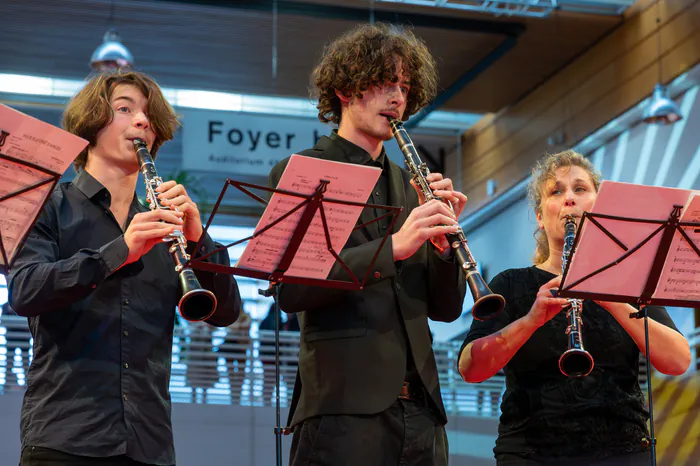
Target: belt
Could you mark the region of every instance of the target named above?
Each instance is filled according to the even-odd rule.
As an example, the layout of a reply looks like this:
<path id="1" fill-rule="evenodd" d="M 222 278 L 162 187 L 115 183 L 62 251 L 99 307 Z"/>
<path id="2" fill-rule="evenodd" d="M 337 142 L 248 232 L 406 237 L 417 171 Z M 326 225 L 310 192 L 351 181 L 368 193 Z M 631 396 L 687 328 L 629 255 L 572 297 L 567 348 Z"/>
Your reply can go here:
<path id="1" fill-rule="evenodd" d="M 421 386 L 412 385 L 408 382 L 404 381 L 399 394 L 398 399 L 416 402 L 420 403 L 425 404 L 427 400 L 427 395 L 425 389 Z"/>

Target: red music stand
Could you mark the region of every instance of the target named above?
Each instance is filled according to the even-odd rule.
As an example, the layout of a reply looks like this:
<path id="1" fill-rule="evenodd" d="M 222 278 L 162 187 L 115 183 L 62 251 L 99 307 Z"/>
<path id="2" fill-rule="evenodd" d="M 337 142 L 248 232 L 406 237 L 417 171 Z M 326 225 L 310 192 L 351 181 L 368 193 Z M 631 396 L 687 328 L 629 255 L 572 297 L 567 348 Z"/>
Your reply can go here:
<path id="1" fill-rule="evenodd" d="M 0 273 L 7 275 L 14 263 L 36 221 L 53 190 L 53 189 L 60 179 L 61 175 L 38 165 L 1 153 L 7 137 L 10 133 L 0 130 L 0 178 L 2 178 L 3 172 L 2 168 L 8 166 L 20 167 L 33 173 L 40 175 L 40 180 L 28 185 L 7 193 L 0 194 L 0 204 L 5 203 L 13 199 L 17 199 L 23 194 L 50 185 L 45 194 L 32 220 L 21 228 L 19 237 L 9 237 L 8 231 L 4 231 L 0 223 Z M 4 244 L 10 240 L 16 241 L 16 246 L 12 249 Z M 6 218 L 5 222 L 11 221 Z"/>
<path id="2" fill-rule="evenodd" d="M 601 187 L 592 212 L 584 212 L 578 227 L 576 236 L 557 296 L 566 298 L 585 299 L 626 303 L 639 306 L 639 311 L 630 314 L 630 318 L 644 319 L 647 368 L 650 363 L 650 355 L 647 305 L 690 307 L 699 307 L 700 297 L 690 291 L 678 299 L 670 298 L 667 285 L 664 289 L 660 284 L 670 281 L 668 270 L 674 271 L 672 264 L 680 249 L 673 251 L 672 246 L 684 240 L 692 257 L 683 260 L 698 261 L 691 264 L 700 264 L 700 250 L 686 230 L 692 228 L 695 233 L 700 232 L 700 222 L 681 221 L 681 214 L 684 209 L 697 205 L 693 191 L 670 188 L 654 187 L 604 181 Z M 647 385 L 650 420 L 651 465 L 656 465 L 656 441 L 654 427 L 651 375 L 647 373 Z M 692 215 L 695 220 L 699 216 L 699 212 Z M 630 215 L 621 215 L 628 210 Z"/>
<path id="3" fill-rule="evenodd" d="M 271 286 L 266 290 L 260 290 L 260 294 L 270 297 L 274 296 L 275 339 L 276 425 L 274 430 L 276 438 L 277 465 L 282 466 L 282 435 L 291 433 L 289 429 L 281 427 L 280 403 L 280 382 L 279 323 L 280 319 L 279 298 L 279 287 L 281 283 L 287 283 L 350 290 L 360 290 L 364 287 L 379 254 L 391 233 L 402 207 L 369 204 L 326 198 L 325 193 L 330 182 L 322 179 L 312 194 L 308 195 L 227 179 L 195 250 L 199 251 L 201 241 L 211 225 L 230 185 L 266 206 L 269 202 L 249 190 L 249 188 L 290 197 L 300 200 L 298 204 L 272 222 L 258 230 L 252 235 L 202 255 L 193 257 L 189 263 L 192 268 L 211 272 L 238 275 L 268 281 Z M 330 204 L 380 209 L 387 212 L 368 222 L 354 226 L 355 231 L 386 217 L 391 216 L 390 223 L 361 281 L 352 271 L 333 248 L 328 224 L 329 219 L 323 204 Z M 291 238 L 278 264 L 270 271 L 254 270 L 205 262 L 206 259 L 217 252 L 264 235 L 273 227 L 299 211 L 302 212 Z M 350 277 L 350 281 L 290 276 L 286 274 L 317 212 L 319 212 L 327 248 L 337 263 Z"/>

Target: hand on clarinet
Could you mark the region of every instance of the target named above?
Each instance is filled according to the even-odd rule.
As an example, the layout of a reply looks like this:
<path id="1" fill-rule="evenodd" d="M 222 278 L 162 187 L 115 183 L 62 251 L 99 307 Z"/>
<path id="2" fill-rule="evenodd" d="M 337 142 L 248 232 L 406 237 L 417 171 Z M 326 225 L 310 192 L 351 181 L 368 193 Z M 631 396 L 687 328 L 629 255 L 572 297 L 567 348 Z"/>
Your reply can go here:
<path id="1" fill-rule="evenodd" d="M 183 185 L 179 184 L 172 180 L 161 184 L 156 190 L 159 194 L 158 196 L 163 206 L 172 209 L 176 210 L 184 214 L 184 221 L 183 234 L 187 240 L 195 242 L 199 240 L 203 232 L 203 228 L 198 207 L 192 200 L 187 193 Z"/>
<path id="2" fill-rule="evenodd" d="M 184 213 L 167 210 L 159 209 L 157 210 L 135 214 L 127 229 L 124 234 L 124 239 L 129 250 L 127 258 L 123 266 L 134 262 L 151 250 L 154 245 L 163 242 L 163 239 L 178 229 L 182 229 Z"/>
<path id="3" fill-rule="evenodd" d="M 542 326 L 550 320 L 567 306 L 568 302 L 567 298 L 557 298 L 553 296 L 551 291 L 560 287 L 562 277 L 558 276 L 541 286 L 536 296 L 536 299 L 529 312 L 525 317 L 535 326 L 538 328 Z"/>
<path id="4" fill-rule="evenodd" d="M 453 190 L 453 184 L 451 178 L 443 178 L 443 175 L 439 173 L 432 173 L 426 176 L 426 180 L 429 182 L 434 196 L 439 197 L 445 202 L 449 202 L 454 212 L 455 219 L 459 218 L 467 202 L 467 197 L 462 193 Z M 450 243 L 443 235 L 430 237 L 430 240 L 436 248 L 442 252 L 450 250 Z M 418 188 L 411 179 L 411 183 L 418 194 L 420 205 L 425 204 L 425 197 L 419 187 Z"/>
<path id="5" fill-rule="evenodd" d="M 451 178 L 443 178 L 443 175 L 439 173 L 432 173 L 426 176 L 426 179 L 429 183 L 434 195 L 441 198 L 445 201 L 449 201 L 457 218 L 459 218 L 466 205 L 467 197 L 463 193 L 453 190 L 453 184 Z M 420 190 L 411 179 L 411 183 L 418 194 L 420 204 L 425 204 L 425 198 Z"/>
<path id="6" fill-rule="evenodd" d="M 459 228 L 456 218 L 450 209 L 445 203 L 436 200 L 432 200 L 412 210 L 400 230 L 392 235 L 393 252 L 395 261 L 406 259 L 411 256 L 428 240 L 441 240 L 446 243 L 445 234 L 455 234 Z M 449 249 L 449 244 L 444 245 Z"/>

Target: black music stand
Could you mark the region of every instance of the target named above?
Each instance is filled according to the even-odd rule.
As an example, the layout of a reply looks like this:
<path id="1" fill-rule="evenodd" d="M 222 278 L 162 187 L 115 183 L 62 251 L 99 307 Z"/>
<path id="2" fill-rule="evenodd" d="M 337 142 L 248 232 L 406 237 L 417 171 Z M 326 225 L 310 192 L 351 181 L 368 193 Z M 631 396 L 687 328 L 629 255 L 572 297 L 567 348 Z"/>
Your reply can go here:
<path id="1" fill-rule="evenodd" d="M 689 227 L 700 228 L 700 223 L 680 222 L 680 217 L 683 206 L 675 204 L 667 220 L 652 220 L 584 212 L 578 227 L 573 247 L 570 253 L 570 258 L 564 271 L 558 296 L 566 298 L 586 299 L 626 303 L 639 306 L 639 311 L 630 314 L 630 318 L 644 319 L 645 333 L 645 344 L 647 364 L 647 385 L 650 422 L 650 432 L 651 464 L 656 466 L 656 441 L 654 427 L 652 385 L 649 368 L 651 364 L 649 341 L 648 313 L 645 306 L 652 305 L 688 307 L 698 307 L 699 301 L 655 298 L 654 294 L 665 264 L 675 233 L 679 232 L 700 259 L 700 250 L 683 229 Z M 600 293 L 576 290 L 576 286 L 630 258 L 634 258 L 635 253 L 657 236 L 661 237 L 641 295 Z M 567 284 L 569 269 L 572 265 L 572 258 L 581 239 L 583 227 L 587 221 L 601 231 L 622 250 L 623 254 L 607 264 Z M 637 244 L 632 247 L 626 245 L 600 223 L 597 219 L 606 219 L 632 223 L 658 225 L 656 229 Z"/>
<path id="2" fill-rule="evenodd" d="M 258 290 L 261 295 L 274 297 L 275 341 L 275 389 L 276 423 L 274 430 L 276 438 L 276 465 L 282 466 L 282 435 L 291 433 L 290 427 L 281 428 L 280 399 L 280 362 L 279 339 L 280 326 L 279 287 L 281 283 L 299 284 L 349 290 L 361 290 L 365 285 L 378 256 L 392 231 L 398 215 L 404 208 L 337 200 L 324 197 L 329 181 L 321 179 L 313 194 L 307 195 L 227 179 L 195 250 L 199 251 L 201 242 L 212 223 L 229 186 L 233 186 L 262 204 L 268 205 L 268 201 L 251 192 L 248 188 L 289 196 L 299 199 L 300 203 L 284 214 L 252 235 L 190 260 L 190 267 L 199 270 L 243 276 L 268 281 L 271 286 L 266 290 Z M 390 223 L 361 281 L 339 256 L 332 246 L 327 217 L 324 207 L 325 203 L 332 204 L 386 210 L 387 212 L 368 222 L 355 226 L 354 230 L 360 229 L 383 218 L 391 216 Z M 267 272 L 204 262 L 207 258 L 220 251 L 258 237 L 298 211 L 303 211 L 279 263 L 273 271 Z M 317 212 L 320 214 L 327 248 L 336 261 L 350 277 L 350 281 L 310 278 L 285 275 L 289 268 Z"/>
<path id="3" fill-rule="evenodd" d="M 2 153 L 1 149 L 5 144 L 7 137 L 11 134 L 6 131 L 0 129 L 0 159 L 10 164 L 30 170 L 34 171 L 40 174 L 46 175 L 46 178 L 16 190 L 0 196 L 0 203 L 4 202 L 10 199 L 16 198 L 23 194 L 50 184 L 51 185 L 43 199 L 32 220 L 28 225 L 27 230 L 22 231 L 13 255 L 8 257 L 9 252 L 5 244 L 5 237 L 0 227 L 0 273 L 7 275 L 9 272 L 39 216 L 53 189 L 60 179 L 61 175 L 52 171 L 37 165 Z"/>

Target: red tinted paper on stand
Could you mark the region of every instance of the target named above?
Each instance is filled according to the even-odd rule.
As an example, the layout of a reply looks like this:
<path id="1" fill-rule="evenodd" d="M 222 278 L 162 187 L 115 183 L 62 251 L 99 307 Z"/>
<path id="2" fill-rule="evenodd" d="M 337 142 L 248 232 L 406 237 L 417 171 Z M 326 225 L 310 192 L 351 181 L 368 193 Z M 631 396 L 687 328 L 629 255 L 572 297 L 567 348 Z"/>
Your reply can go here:
<path id="1" fill-rule="evenodd" d="M 656 290 L 653 296 L 659 299 L 675 299 L 700 301 L 700 258 L 680 232 L 676 232 Z M 700 223 L 700 195 L 694 193 L 682 213 L 681 222 Z M 690 226 L 682 228 L 690 238 L 695 246 L 700 247 L 700 228 Z"/>
<path id="2" fill-rule="evenodd" d="M 49 196 L 61 176 L 77 156 L 87 145 L 87 141 L 66 131 L 4 105 L 0 104 L 0 274 L 8 272 Z"/>
<path id="3" fill-rule="evenodd" d="M 577 235 L 577 243 L 562 285 L 563 295 L 569 297 L 587 297 L 581 294 L 604 295 L 607 300 L 633 303 L 643 292 L 658 254 L 663 232 L 663 223 L 668 220 L 675 206 L 683 206 L 681 221 L 697 221 L 700 204 L 690 202 L 696 197 L 697 191 L 605 181 L 601 186 L 590 216 L 584 222 Z M 678 272 L 678 267 L 670 262 L 681 252 L 688 253 L 683 259 L 699 259 L 694 250 L 686 251 L 680 248 L 681 234 L 675 231 L 672 244 L 654 297 L 675 300 L 697 294 L 700 279 L 697 275 L 698 262 L 688 262 L 684 268 L 691 272 Z M 683 283 L 682 292 L 680 286 L 669 287 L 682 273 L 684 277 L 695 276 L 697 283 Z M 693 233 L 693 227 L 686 227 L 684 231 L 692 233 L 696 241 L 700 235 Z M 618 218 L 604 218 L 609 215 Z M 696 212 L 693 218 L 693 208 Z"/>
<path id="4" fill-rule="evenodd" d="M 381 173 L 381 168 L 338 162 L 293 154 L 290 158 L 289 162 L 276 188 L 305 195 L 312 194 L 322 179 L 329 181 L 325 208 L 333 250 L 340 251 L 347 241 L 362 211 L 362 207 L 334 204 L 331 200 L 357 202 L 366 202 Z M 252 270 L 273 272 L 279 263 L 302 214 L 300 209 L 264 233 L 266 234 L 250 239 L 236 266 Z M 335 261 L 327 247 L 320 213 L 316 212 L 314 219 L 287 273 L 291 276 L 326 279 Z M 258 232 L 277 220 L 304 200 L 297 197 L 274 193 L 256 228 Z"/>

